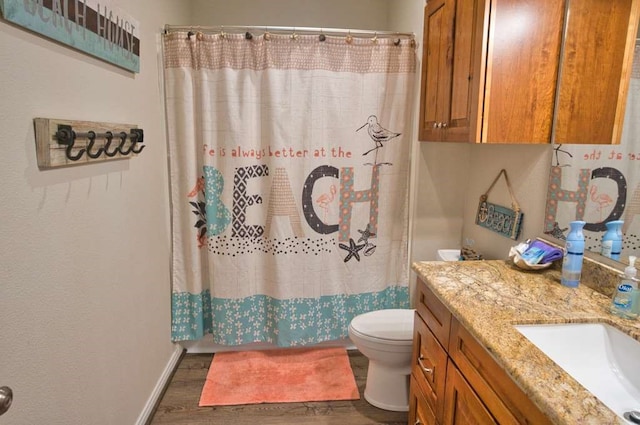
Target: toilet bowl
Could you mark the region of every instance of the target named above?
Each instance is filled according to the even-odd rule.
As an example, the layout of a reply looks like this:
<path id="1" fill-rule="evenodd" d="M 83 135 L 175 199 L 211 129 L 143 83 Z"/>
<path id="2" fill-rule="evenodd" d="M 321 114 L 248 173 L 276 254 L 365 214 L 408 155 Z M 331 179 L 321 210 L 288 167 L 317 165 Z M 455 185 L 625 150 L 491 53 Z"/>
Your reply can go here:
<path id="1" fill-rule="evenodd" d="M 414 309 L 387 309 L 369 312 L 356 316 L 351 322 L 348 329 L 349 337 L 356 347 L 369 361 L 364 397 L 370 404 L 379 408 L 392 411 L 409 411 L 409 384 L 411 369 L 411 359 L 413 340 Z"/>

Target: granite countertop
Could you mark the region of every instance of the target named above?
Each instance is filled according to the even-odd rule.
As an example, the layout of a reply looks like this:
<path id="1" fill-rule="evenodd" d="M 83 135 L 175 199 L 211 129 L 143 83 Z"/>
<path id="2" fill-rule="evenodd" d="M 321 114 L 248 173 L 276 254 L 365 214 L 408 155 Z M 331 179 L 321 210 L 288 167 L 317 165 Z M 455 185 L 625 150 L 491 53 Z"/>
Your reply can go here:
<path id="1" fill-rule="evenodd" d="M 459 321 L 484 345 L 494 358 L 542 411 L 556 424 L 617 424 L 622 422 L 617 416 L 514 328 L 514 324 L 562 323 L 572 322 L 597 322 L 610 324 L 640 341 L 640 321 L 624 320 L 608 313 L 611 298 L 582 285 L 577 288 L 564 287 L 560 283 L 560 273 L 557 269 L 532 272 L 519 270 L 508 261 L 493 261 L 425 262 L 413 263 L 412 268 L 417 274 L 450 310 Z"/>

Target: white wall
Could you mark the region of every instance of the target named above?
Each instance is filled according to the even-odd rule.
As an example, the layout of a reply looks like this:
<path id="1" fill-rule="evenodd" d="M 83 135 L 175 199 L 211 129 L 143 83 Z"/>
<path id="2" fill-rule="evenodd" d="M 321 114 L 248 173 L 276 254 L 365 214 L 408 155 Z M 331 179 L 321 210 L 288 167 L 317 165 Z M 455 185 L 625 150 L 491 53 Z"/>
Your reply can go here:
<path id="1" fill-rule="evenodd" d="M 0 200 L 0 384 L 12 387 L 15 396 L 11 409 L 0 420 L 0 424 L 94 425 L 135 423 L 175 349 L 170 341 L 169 222 L 165 132 L 158 66 L 159 36 L 163 24 L 170 20 L 184 21 L 189 14 L 181 0 L 119 0 L 118 4 L 141 24 L 141 72 L 135 75 L 0 20 L 0 111 L 2 158 Z M 33 125 L 34 117 L 133 123 L 144 129 L 147 148 L 135 159 L 44 171 L 37 169 Z"/>
<path id="2" fill-rule="evenodd" d="M 331 27 L 335 28 L 387 30 L 389 15 L 388 11 L 394 1 L 386 0 L 232 0 L 192 0 L 193 5 L 191 20 L 191 24 L 200 25 L 292 26 L 305 27 Z"/>
<path id="3" fill-rule="evenodd" d="M 487 190 L 502 168 L 506 170 L 516 198 L 524 215 L 519 241 L 535 237 L 542 234 L 544 221 L 544 214 L 552 150 L 552 145 L 472 145 L 469 172 L 470 177 L 467 183 L 466 200 L 464 210 L 464 224 L 462 232 L 463 240 L 470 239 L 476 242 L 473 247 L 487 259 L 504 259 L 508 257 L 509 248 L 518 242 L 486 229 L 475 224 L 477 209 L 480 196 Z M 490 192 L 488 201 L 511 209 L 512 203 L 505 181 L 502 177 Z"/>

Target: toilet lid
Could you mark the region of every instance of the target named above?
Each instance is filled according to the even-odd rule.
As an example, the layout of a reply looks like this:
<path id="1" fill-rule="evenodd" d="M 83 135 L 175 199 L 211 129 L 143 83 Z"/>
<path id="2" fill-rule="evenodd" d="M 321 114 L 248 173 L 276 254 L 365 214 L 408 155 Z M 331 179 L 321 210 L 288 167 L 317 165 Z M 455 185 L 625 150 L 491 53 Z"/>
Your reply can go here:
<path id="1" fill-rule="evenodd" d="M 365 313 L 357 316 L 352 320 L 350 325 L 353 330 L 363 335 L 375 338 L 400 341 L 401 340 L 412 340 L 413 336 L 413 330 L 414 310 L 410 309 L 384 309 Z"/>

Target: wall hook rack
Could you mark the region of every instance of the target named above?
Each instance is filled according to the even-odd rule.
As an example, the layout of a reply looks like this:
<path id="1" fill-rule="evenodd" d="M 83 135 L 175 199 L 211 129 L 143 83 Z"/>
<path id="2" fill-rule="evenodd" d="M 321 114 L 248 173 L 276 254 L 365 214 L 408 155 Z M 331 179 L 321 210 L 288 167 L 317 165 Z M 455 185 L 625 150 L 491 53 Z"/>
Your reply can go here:
<path id="1" fill-rule="evenodd" d="M 135 157 L 142 152 L 145 147 L 144 142 L 144 131 L 135 125 L 98 122 L 64 120 L 44 118 L 34 118 L 38 167 L 44 169 L 80 165 L 97 162 Z"/>

